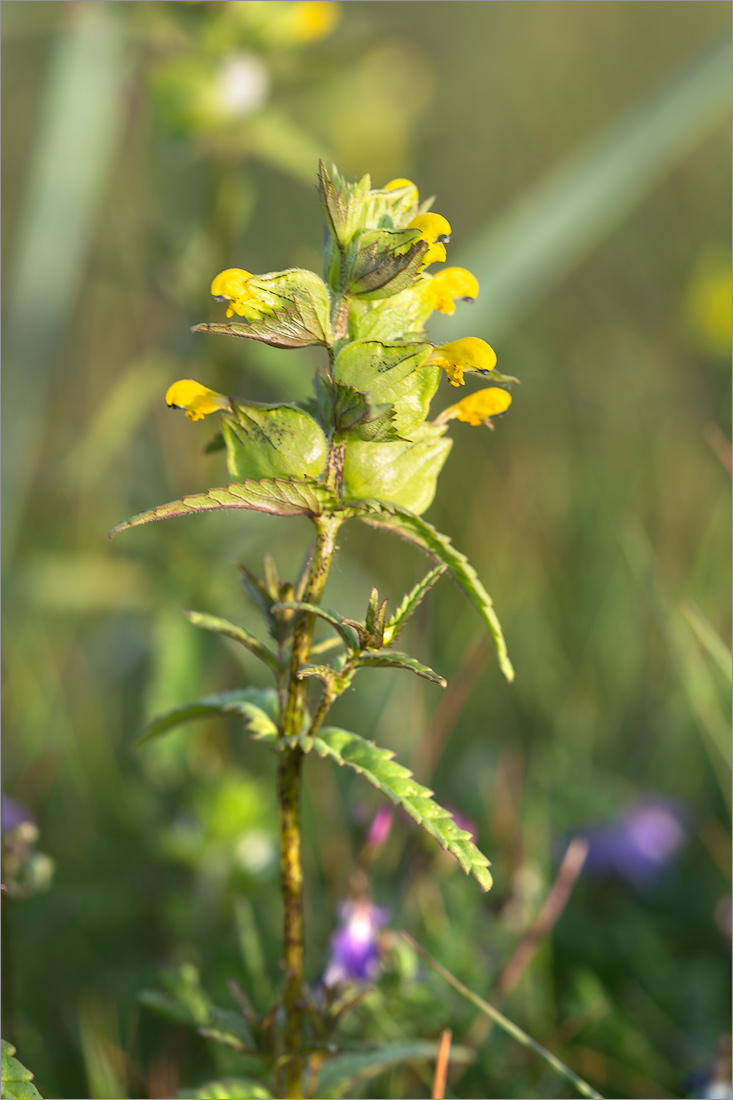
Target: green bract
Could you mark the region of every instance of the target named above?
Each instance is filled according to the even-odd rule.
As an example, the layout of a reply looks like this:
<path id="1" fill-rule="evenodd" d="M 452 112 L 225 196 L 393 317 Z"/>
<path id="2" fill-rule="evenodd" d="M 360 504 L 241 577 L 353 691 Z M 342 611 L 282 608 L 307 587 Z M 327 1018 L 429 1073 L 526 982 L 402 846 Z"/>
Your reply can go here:
<path id="1" fill-rule="evenodd" d="M 308 413 L 294 405 L 264 405 L 232 402 L 232 415 L 227 413 L 221 419 L 227 454 L 227 463 L 230 475 L 238 481 L 265 478 L 297 478 L 316 477 L 324 471 L 328 448 L 326 438 L 320 426 Z"/>
<path id="2" fill-rule="evenodd" d="M 435 495 L 438 476 L 452 446 L 452 440 L 443 438 L 445 429 L 424 425 L 414 431 L 413 440 L 373 444 L 357 441 L 349 441 L 346 447 L 344 469 L 344 489 L 347 499 L 372 498 L 394 502 L 419 515 L 429 507 Z"/>

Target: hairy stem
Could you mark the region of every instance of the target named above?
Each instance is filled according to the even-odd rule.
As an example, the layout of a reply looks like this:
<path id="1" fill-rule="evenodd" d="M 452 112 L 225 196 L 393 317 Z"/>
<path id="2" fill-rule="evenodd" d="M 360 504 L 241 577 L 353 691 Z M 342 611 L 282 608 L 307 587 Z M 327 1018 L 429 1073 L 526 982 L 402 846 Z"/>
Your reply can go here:
<path id="1" fill-rule="evenodd" d="M 280 810 L 281 874 L 283 900 L 284 980 L 283 1002 L 285 1013 L 285 1041 L 287 1053 L 291 1056 L 284 1066 L 284 1096 L 289 1100 L 295 1100 L 303 1095 L 303 1064 L 298 1052 L 302 1049 L 304 1040 L 303 1013 L 303 975 L 304 941 L 302 902 L 303 875 L 301 858 L 300 813 L 301 770 L 303 754 L 299 747 L 287 748 L 283 746 L 279 755 L 278 772 L 278 794 Z M 295 623 L 286 704 L 281 730 L 283 738 L 302 733 L 306 708 L 307 682 L 298 678 L 298 669 L 309 660 L 315 618 L 308 614 L 298 614 Z M 317 538 L 303 602 L 317 603 L 321 598 L 334 553 L 336 536 L 341 520 L 331 516 L 316 517 Z"/>

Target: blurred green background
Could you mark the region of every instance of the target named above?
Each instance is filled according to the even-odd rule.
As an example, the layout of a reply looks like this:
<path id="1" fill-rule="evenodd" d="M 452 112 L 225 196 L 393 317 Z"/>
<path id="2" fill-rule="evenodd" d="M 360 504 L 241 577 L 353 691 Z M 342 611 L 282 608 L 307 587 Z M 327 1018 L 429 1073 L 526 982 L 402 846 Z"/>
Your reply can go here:
<path id="1" fill-rule="evenodd" d="M 278 984 L 279 914 L 272 759 L 232 722 L 191 725 L 138 755 L 129 746 L 148 716 L 200 693 L 265 682 L 257 664 L 225 640 L 196 631 L 180 612 L 190 606 L 259 627 L 230 563 L 240 559 L 256 570 L 269 547 L 285 577 L 295 574 L 310 536 L 308 524 L 243 513 L 174 520 L 106 541 L 107 529 L 139 510 L 226 480 L 222 456 L 202 454 L 212 429 L 169 413 L 162 398 L 171 381 L 191 376 L 218 390 L 260 400 L 305 398 L 320 353 L 281 351 L 187 331 L 223 311 L 208 297 L 212 275 L 230 265 L 261 272 L 297 265 L 320 269 L 321 219 L 313 184 L 319 154 L 351 175 L 410 176 L 454 226 L 448 261 L 472 267 L 483 286 L 478 302 L 429 328 L 435 341 L 482 335 L 522 386 L 493 434 L 461 425 L 428 518 L 468 554 L 495 600 L 518 677 L 505 684 L 473 610 L 446 580 L 433 592 L 405 644 L 450 680 L 447 692 L 399 673 L 367 673 L 336 709 L 334 721 L 391 747 L 443 801 L 474 823 L 496 878 L 488 896 L 401 817 L 370 871 L 373 898 L 477 992 L 490 997 L 513 949 L 545 900 L 568 836 L 618 821 L 643 798 L 673 799 L 687 838 L 660 875 L 636 883 L 617 873 L 581 875 L 560 921 L 505 1004 L 505 1012 L 610 1097 L 704 1096 L 729 1024 L 730 866 L 729 800 L 730 636 L 730 6 L 716 2 L 592 3 L 346 2 L 304 22 L 291 3 L 4 3 L 2 7 L 4 364 L 4 790 L 36 818 L 39 849 L 56 865 L 50 887 L 3 898 L 4 1029 L 45 1097 L 166 1097 L 218 1070 L 204 1041 L 138 1004 L 163 967 L 192 961 L 220 1004 L 234 975 L 264 1009 Z M 486 1036 L 469 1004 L 398 955 L 349 1027 L 361 1039 L 433 1038 L 450 1026 L 457 1042 L 476 1046 L 476 1062 L 450 1081 L 447 1096 L 559 1096 L 564 1085 L 496 1029 Z M 308 760 L 305 813 L 309 979 L 317 981 L 377 798 L 360 780 Z M 324 603 L 360 615 L 373 583 L 394 603 L 425 569 L 413 550 L 388 536 L 349 524 Z M 369 1095 L 429 1095 L 429 1077 L 404 1067 L 368 1083 Z"/>

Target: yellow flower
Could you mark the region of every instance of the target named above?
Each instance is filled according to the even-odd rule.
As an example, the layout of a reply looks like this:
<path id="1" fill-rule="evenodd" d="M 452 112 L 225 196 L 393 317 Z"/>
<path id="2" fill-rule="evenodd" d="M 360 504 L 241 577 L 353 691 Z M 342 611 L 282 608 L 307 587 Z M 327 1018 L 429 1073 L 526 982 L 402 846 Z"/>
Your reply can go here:
<path id="1" fill-rule="evenodd" d="M 290 18 L 290 28 L 294 39 L 299 42 L 306 42 L 317 41 L 327 36 L 333 30 L 340 20 L 341 16 L 341 7 L 337 0 L 299 0 L 293 6 Z"/>
<path id="2" fill-rule="evenodd" d="M 259 319 L 262 314 L 263 303 L 261 297 L 256 293 L 249 289 L 248 282 L 254 276 L 250 273 L 241 269 L 226 269 L 216 276 L 211 285 L 211 293 L 218 302 L 229 301 L 226 316 L 231 317 L 236 313 L 249 319 Z"/>
<path id="3" fill-rule="evenodd" d="M 230 402 L 228 398 L 208 388 L 193 380 L 188 379 L 178 381 L 171 385 L 167 391 L 165 399 L 169 407 L 179 409 L 185 409 L 187 418 L 192 421 L 203 419 L 207 415 L 221 409 L 230 409 Z"/>
<path id="4" fill-rule="evenodd" d="M 451 385 L 456 386 L 464 384 L 463 373 L 466 371 L 487 374 L 496 366 L 497 358 L 493 349 L 482 338 L 466 337 L 434 349 L 427 361 L 426 365 L 438 365 L 446 371 Z"/>
<path id="5" fill-rule="evenodd" d="M 477 279 L 466 269 L 458 267 L 444 268 L 434 275 L 426 287 L 426 298 L 432 308 L 451 316 L 455 311 L 455 300 L 458 299 L 472 303 L 478 295 L 479 287 Z"/>
<path id="6" fill-rule="evenodd" d="M 417 230 L 424 241 L 428 242 L 430 246 L 424 260 L 424 265 L 436 262 L 445 262 L 446 258 L 445 244 L 449 242 L 452 230 L 448 221 L 440 215 L 431 213 L 417 215 L 405 228 Z"/>
<path id="7" fill-rule="evenodd" d="M 472 425 L 477 426 L 483 423 L 493 429 L 493 424 L 489 418 L 504 413 L 512 402 L 512 396 L 505 390 L 498 387 L 493 387 L 474 392 L 456 404 L 443 411 L 436 420 L 435 424 L 443 424 L 454 418 Z"/>

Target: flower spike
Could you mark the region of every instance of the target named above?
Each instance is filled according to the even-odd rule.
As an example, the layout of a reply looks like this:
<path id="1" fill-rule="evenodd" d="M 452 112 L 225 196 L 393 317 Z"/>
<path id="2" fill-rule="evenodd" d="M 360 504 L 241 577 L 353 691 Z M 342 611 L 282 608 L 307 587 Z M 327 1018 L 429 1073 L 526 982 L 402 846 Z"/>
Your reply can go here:
<path id="1" fill-rule="evenodd" d="M 208 388 L 193 380 L 188 379 L 175 382 L 168 389 L 165 399 L 168 407 L 178 409 L 185 409 L 187 418 L 192 421 L 203 419 L 207 415 L 222 409 L 229 409 L 231 406 L 228 398 Z"/>
<path id="2" fill-rule="evenodd" d="M 484 424 L 493 430 L 493 424 L 490 418 L 505 413 L 512 401 L 511 394 L 504 389 L 497 387 L 491 387 L 474 392 L 456 404 L 443 411 L 437 418 L 435 424 L 442 425 L 454 418 L 474 426 Z"/>
<path id="3" fill-rule="evenodd" d="M 463 372 L 473 372 L 487 375 L 495 368 L 497 360 L 496 353 L 484 340 L 474 337 L 466 337 L 434 349 L 427 361 L 427 365 L 437 365 L 446 371 L 451 385 L 456 386 L 464 384 Z"/>

